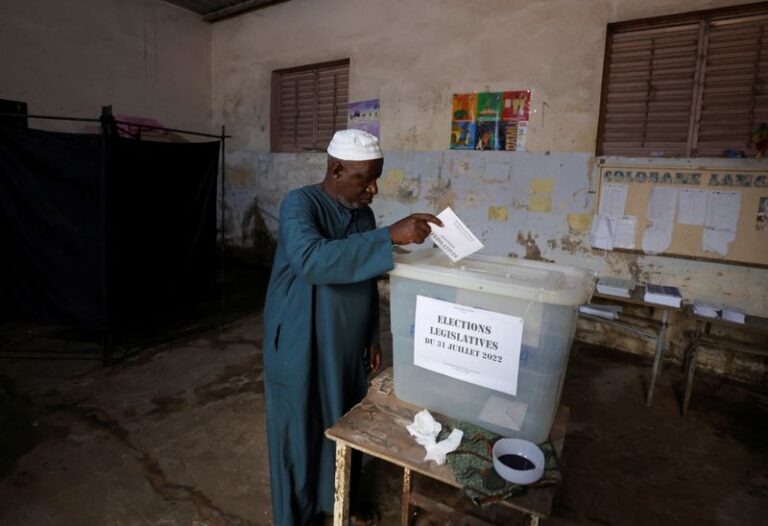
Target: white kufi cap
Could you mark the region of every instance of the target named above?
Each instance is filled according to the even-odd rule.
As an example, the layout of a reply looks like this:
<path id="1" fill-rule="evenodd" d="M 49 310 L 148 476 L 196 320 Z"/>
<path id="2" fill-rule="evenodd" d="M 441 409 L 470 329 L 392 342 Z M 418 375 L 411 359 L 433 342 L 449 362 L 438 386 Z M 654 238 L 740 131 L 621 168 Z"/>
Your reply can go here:
<path id="1" fill-rule="evenodd" d="M 377 137 L 365 131 L 354 129 L 338 130 L 330 141 L 327 151 L 328 155 L 341 160 L 356 161 L 364 161 L 384 158 Z"/>

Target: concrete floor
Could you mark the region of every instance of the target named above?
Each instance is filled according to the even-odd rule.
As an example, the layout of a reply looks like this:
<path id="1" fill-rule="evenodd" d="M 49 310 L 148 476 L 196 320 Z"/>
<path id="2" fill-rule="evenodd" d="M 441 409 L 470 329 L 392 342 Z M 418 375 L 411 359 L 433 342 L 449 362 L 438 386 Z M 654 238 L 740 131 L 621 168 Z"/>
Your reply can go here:
<path id="1" fill-rule="evenodd" d="M 258 302 L 244 306 L 214 329 L 182 341 L 149 349 L 106 370 L 93 362 L 37 360 L 0 360 L 0 526 L 252 525 L 271 524 L 264 416 L 261 319 Z M 691 411 L 684 419 L 678 415 L 680 370 L 665 368 L 652 408 L 644 408 L 644 388 L 650 372 L 649 364 L 621 352 L 577 346 L 572 353 L 562 401 L 572 408 L 562 462 L 565 480 L 558 493 L 553 517 L 544 524 L 765 524 L 768 497 L 768 396 L 763 392 L 705 375 L 697 377 Z M 397 524 L 399 505 L 399 470 L 375 460 L 366 466 L 365 491 L 381 512 L 384 524 Z M 440 523 L 421 516 L 420 524 Z"/>

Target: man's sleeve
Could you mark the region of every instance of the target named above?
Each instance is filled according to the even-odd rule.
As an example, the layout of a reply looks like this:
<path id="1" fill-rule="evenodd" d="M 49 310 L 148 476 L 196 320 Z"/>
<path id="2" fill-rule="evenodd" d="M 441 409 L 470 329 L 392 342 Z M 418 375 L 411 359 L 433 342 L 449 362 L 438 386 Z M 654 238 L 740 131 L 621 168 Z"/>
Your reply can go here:
<path id="1" fill-rule="evenodd" d="M 298 192 L 290 192 L 281 204 L 280 223 L 280 241 L 285 250 L 290 265 L 294 272 L 313 284 L 334 284 L 355 283 L 373 278 L 392 269 L 394 265 L 391 238 L 387 228 L 381 228 L 353 235 L 341 240 L 333 240 L 323 237 L 318 225 L 311 203 Z"/>

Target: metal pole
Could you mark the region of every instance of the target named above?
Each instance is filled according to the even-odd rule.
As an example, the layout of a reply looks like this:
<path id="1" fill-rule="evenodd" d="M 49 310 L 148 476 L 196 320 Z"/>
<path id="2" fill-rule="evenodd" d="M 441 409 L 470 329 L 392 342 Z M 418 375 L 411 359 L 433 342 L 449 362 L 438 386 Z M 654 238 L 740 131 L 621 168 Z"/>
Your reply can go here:
<path id="1" fill-rule="evenodd" d="M 220 207 L 221 205 L 220 223 L 221 243 L 222 249 L 226 241 L 225 234 L 225 207 L 226 201 L 225 197 L 226 185 L 226 166 L 225 162 L 226 142 L 225 126 L 222 124 L 221 131 L 221 200 Z"/>

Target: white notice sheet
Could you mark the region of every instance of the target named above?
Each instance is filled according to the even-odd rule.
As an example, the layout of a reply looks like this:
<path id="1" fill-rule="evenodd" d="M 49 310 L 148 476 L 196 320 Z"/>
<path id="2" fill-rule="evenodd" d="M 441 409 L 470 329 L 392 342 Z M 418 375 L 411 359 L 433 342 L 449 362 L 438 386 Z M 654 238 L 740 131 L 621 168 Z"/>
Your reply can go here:
<path id="1" fill-rule="evenodd" d="M 522 318 L 439 300 L 419 295 L 416 300 L 414 343 L 414 365 L 454 378 L 511 395 L 516 395 L 524 323 Z"/>
<path id="2" fill-rule="evenodd" d="M 677 201 L 677 189 L 666 187 L 652 187 L 647 212 L 647 219 L 653 221 L 675 222 L 675 213 Z"/>
<path id="3" fill-rule="evenodd" d="M 636 216 L 621 216 L 623 217 L 612 218 L 614 236 L 613 237 L 613 246 L 616 248 L 631 249 L 635 249 L 636 221 Z"/>
<path id="4" fill-rule="evenodd" d="M 626 185 L 609 183 L 604 185 L 600 193 L 600 199 L 598 213 L 600 215 L 615 217 L 624 215 L 628 186 Z"/>
<path id="5" fill-rule="evenodd" d="M 704 230 L 702 242 L 703 242 L 703 250 L 706 252 L 712 252 L 726 257 L 728 250 L 728 246 L 735 237 L 735 230 L 718 230 L 710 228 L 705 228 Z"/>
<path id="6" fill-rule="evenodd" d="M 591 232 L 591 246 L 597 248 L 608 250 L 613 250 L 613 235 L 611 222 L 609 217 L 604 215 L 596 215 L 593 221 Z"/>
<path id="7" fill-rule="evenodd" d="M 655 254 L 665 251 L 670 245 L 673 227 L 673 223 L 666 221 L 652 221 L 646 228 L 643 234 L 642 245 L 643 252 Z"/>
<path id="8" fill-rule="evenodd" d="M 431 232 L 430 237 L 453 262 L 455 262 L 483 248 L 483 244 L 459 218 L 451 208 L 447 207 L 437 216 L 443 223 L 443 227 L 430 223 Z"/>
<path id="9" fill-rule="evenodd" d="M 708 196 L 708 191 L 699 189 L 681 189 L 679 195 L 679 205 L 677 218 L 677 222 L 681 224 L 694 225 L 703 225 L 705 220 Z"/>
<path id="10" fill-rule="evenodd" d="M 741 192 L 733 192 L 713 191 L 709 193 L 706 217 L 705 226 L 712 229 L 735 232 L 737 226 L 740 210 Z"/>

